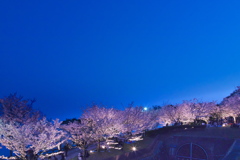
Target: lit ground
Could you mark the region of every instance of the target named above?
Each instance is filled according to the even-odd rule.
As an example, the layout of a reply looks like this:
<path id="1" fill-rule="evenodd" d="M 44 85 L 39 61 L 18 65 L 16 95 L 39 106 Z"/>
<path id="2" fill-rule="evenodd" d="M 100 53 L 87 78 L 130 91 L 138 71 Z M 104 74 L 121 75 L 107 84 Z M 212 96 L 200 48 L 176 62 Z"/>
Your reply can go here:
<path id="1" fill-rule="evenodd" d="M 142 149 L 149 146 L 153 141 L 155 139 L 152 137 L 153 138 L 149 137 L 145 137 L 144 140 L 140 141 L 130 144 L 124 144 L 124 148 L 123 150 L 119 150 L 111 149 L 108 151 L 104 151 L 92 153 L 89 155 L 91 156 L 86 159 L 89 160 L 97 160 L 95 159 L 99 160 L 109 158 L 114 156 L 123 154 L 129 152 L 133 151 L 131 150 L 134 145 L 137 149 L 138 150 Z M 70 160 L 77 160 L 77 153 L 76 156 L 72 159 Z"/>

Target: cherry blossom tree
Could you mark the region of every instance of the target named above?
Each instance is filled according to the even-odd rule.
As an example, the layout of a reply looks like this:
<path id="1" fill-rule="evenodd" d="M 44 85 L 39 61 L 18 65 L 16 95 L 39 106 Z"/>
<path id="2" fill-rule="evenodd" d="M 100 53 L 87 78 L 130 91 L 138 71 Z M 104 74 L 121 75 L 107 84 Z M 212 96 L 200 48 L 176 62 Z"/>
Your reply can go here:
<path id="1" fill-rule="evenodd" d="M 183 101 L 183 103 L 179 105 L 182 106 L 182 114 L 184 115 L 184 119 L 187 119 L 189 123 L 190 122 L 196 121 L 198 120 L 202 120 L 207 121 L 209 116 L 213 112 L 215 107 L 216 107 L 216 102 L 202 102 L 195 98 L 195 99 L 188 101 Z"/>
<path id="2" fill-rule="evenodd" d="M 133 132 L 137 134 L 137 133 L 141 133 L 142 131 L 142 129 L 138 126 L 141 125 L 142 118 L 141 118 L 143 114 L 143 107 L 135 107 L 131 104 L 129 107 L 125 108 L 126 109 L 122 112 L 122 116 L 124 117 L 123 125 L 124 123 L 124 128 L 123 132 L 127 133 L 127 134 L 131 135 Z"/>
<path id="3" fill-rule="evenodd" d="M 130 136 L 133 134 L 145 133 L 145 131 L 153 128 L 157 122 L 157 116 L 156 111 L 152 110 L 149 110 L 145 111 L 143 106 L 133 106 L 133 104 L 129 104 L 131 105 L 125 109 L 122 113 L 124 129 L 123 132 L 128 134 L 126 135 L 130 135 L 126 137 L 127 139 L 132 137 Z"/>
<path id="4" fill-rule="evenodd" d="M 220 104 L 224 110 L 223 111 L 223 116 L 226 117 L 232 116 L 234 118 L 239 116 L 240 112 L 240 87 L 239 85 L 235 91 L 225 98 L 223 100 Z"/>
<path id="5" fill-rule="evenodd" d="M 138 121 L 138 129 L 141 133 L 141 130 L 144 134 L 147 130 L 151 130 L 156 128 L 157 127 L 156 124 L 158 124 L 157 119 L 158 119 L 158 115 L 156 111 L 155 110 L 147 109 L 149 110 L 144 110 L 144 107 L 140 107 L 143 109 L 142 112 L 142 113 L 139 120 Z"/>
<path id="6" fill-rule="evenodd" d="M 0 116 L 1 119 L 4 119 L 5 122 L 8 122 L 13 121 L 22 124 L 30 123 L 35 122 L 42 118 L 43 118 L 43 114 L 39 111 L 34 109 L 33 108 L 32 106 L 35 101 L 36 100 L 24 100 L 23 97 L 19 96 L 18 97 L 16 93 L 14 94 L 10 94 L 9 96 L 2 99 L 0 99 L 0 109 L 2 112 Z"/>
<path id="7" fill-rule="evenodd" d="M 175 110 L 177 110 L 179 114 L 178 113 L 179 119 L 178 117 L 179 122 L 183 122 L 181 123 L 185 122 L 186 123 L 193 122 L 196 117 L 195 118 L 194 112 L 192 108 L 192 103 L 191 103 L 188 101 L 184 101 L 183 103 L 176 105 L 177 109 Z"/>
<path id="8" fill-rule="evenodd" d="M 181 120 L 181 115 L 182 113 L 180 109 L 177 105 L 166 105 L 162 107 L 159 111 L 159 119 L 160 123 L 170 124 L 175 123 L 179 123 Z"/>
<path id="9" fill-rule="evenodd" d="M 195 99 L 192 100 L 188 101 L 183 101 L 183 103 L 174 105 L 166 105 L 162 107 L 162 108 L 158 110 L 159 114 L 159 121 L 166 124 L 173 124 L 183 122 L 187 123 L 192 122 L 199 120 L 202 120 L 207 121 L 210 115 L 214 113 L 215 112 L 223 112 L 222 109 L 224 109 L 216 105 L 216 102 L 200 102 L 199 100 Z"/>
<path id="10" fill-rule="evenodd" d="M 70 136 L 69 139 L 74 142 L 79 149 L 83 150 L 83 154 L 85 160 L 86 157 L 86 151 L 90 145 L 95 143 L 96 141 L 96 135 L 94 131 L 93 131 L 91 126 L 92 126 L 91 122 L 85 119 L 81 119 L 81 121 L 76 121 L 70 122 L 67 124 L 62 125 L 61 128 L 62 128 L 69 133 Z"/>
<path id="11" fill-rule="evenodd" d="M 53 121 L 53 123 L 49 122 L 45 118 L 37 122 L 25 124 L 22 125 L 18 123 L 10 121 L 10 122 L 1 121 L 0 124 L 0 143 L 6 147 L 7 148 L 14 151 L 13 152 L 17 155 L 16 156 L 22 159 L 26 159 L 27 151 L 32 150 L 35 157 L 41 156 L 41 155 L 48 150 L 52 149 L 56 147 L 62 143 L 67 139 L 66 133 L 63 131 L 59 129 L 61 123 L 57 120 Z"/>
<path id="12" fill-rule="evenodd" d="M 104 136 L 106 138 L 110 137 L 117 136 L 122 132 L 123 128 L 121 113 L 122 112 L 113 108 L 106 108 L 95 105 L 85 110 L 85 111 L 82 116 L 83 118 L 88 120 L 91 124 L 92 131 L 94 132 L 96 141 L 98 142 L 98 151 L 100 147 L 100 141 L 103 140 Z"/>

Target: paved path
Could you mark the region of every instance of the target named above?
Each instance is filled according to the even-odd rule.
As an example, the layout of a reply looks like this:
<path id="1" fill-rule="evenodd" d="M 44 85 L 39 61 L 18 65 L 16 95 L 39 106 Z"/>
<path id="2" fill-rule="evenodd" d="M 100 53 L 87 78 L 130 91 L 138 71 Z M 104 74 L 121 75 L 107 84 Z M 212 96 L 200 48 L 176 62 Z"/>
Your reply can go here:
<path id="1" fill-rule="evenodd" d="M 223 159 L 224 160 L 240 160 L 240 139 L 237 139 L 237 141 L 236 139 L 232 145 Z"/>

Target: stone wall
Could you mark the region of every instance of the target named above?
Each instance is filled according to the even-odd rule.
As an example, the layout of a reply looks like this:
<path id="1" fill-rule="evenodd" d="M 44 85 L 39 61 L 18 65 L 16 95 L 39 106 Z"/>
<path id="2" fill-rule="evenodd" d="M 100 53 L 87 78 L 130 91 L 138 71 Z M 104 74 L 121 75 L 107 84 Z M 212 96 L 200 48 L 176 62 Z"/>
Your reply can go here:
<path id="1" fill-rule="evenodd" d="M 177 150 L 178 152 L 179 148 L 185 144 L 189 144 L 191 143 L 201 147 L 206 153 L 208 158 L 208 160 L 221 160 L 226 154 L 229 148 L 230 148 L 234 141 L 234 139 L 221 138 L 203 137 L 198 137 L 180 136 L 172 136 L 164 141 L 163 146 L 165 150 L 165 153 L 161 153 L 164 155 L 161 157 L 165 156 L 165 159 L 171 160 L 175 160 L 177 155 Z"/>

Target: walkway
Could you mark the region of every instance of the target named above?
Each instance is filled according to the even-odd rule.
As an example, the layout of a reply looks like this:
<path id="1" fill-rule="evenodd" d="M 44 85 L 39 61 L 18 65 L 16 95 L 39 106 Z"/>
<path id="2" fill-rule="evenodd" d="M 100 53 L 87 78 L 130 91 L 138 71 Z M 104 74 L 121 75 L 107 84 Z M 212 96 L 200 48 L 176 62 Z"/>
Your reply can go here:
<path id="1" fill-rule="evenodd" d="M 224 160 L 240 160 L 240 139 L 237 139 L 237 141 L 236 139 L 232 145 L 223 159 Z"/>

